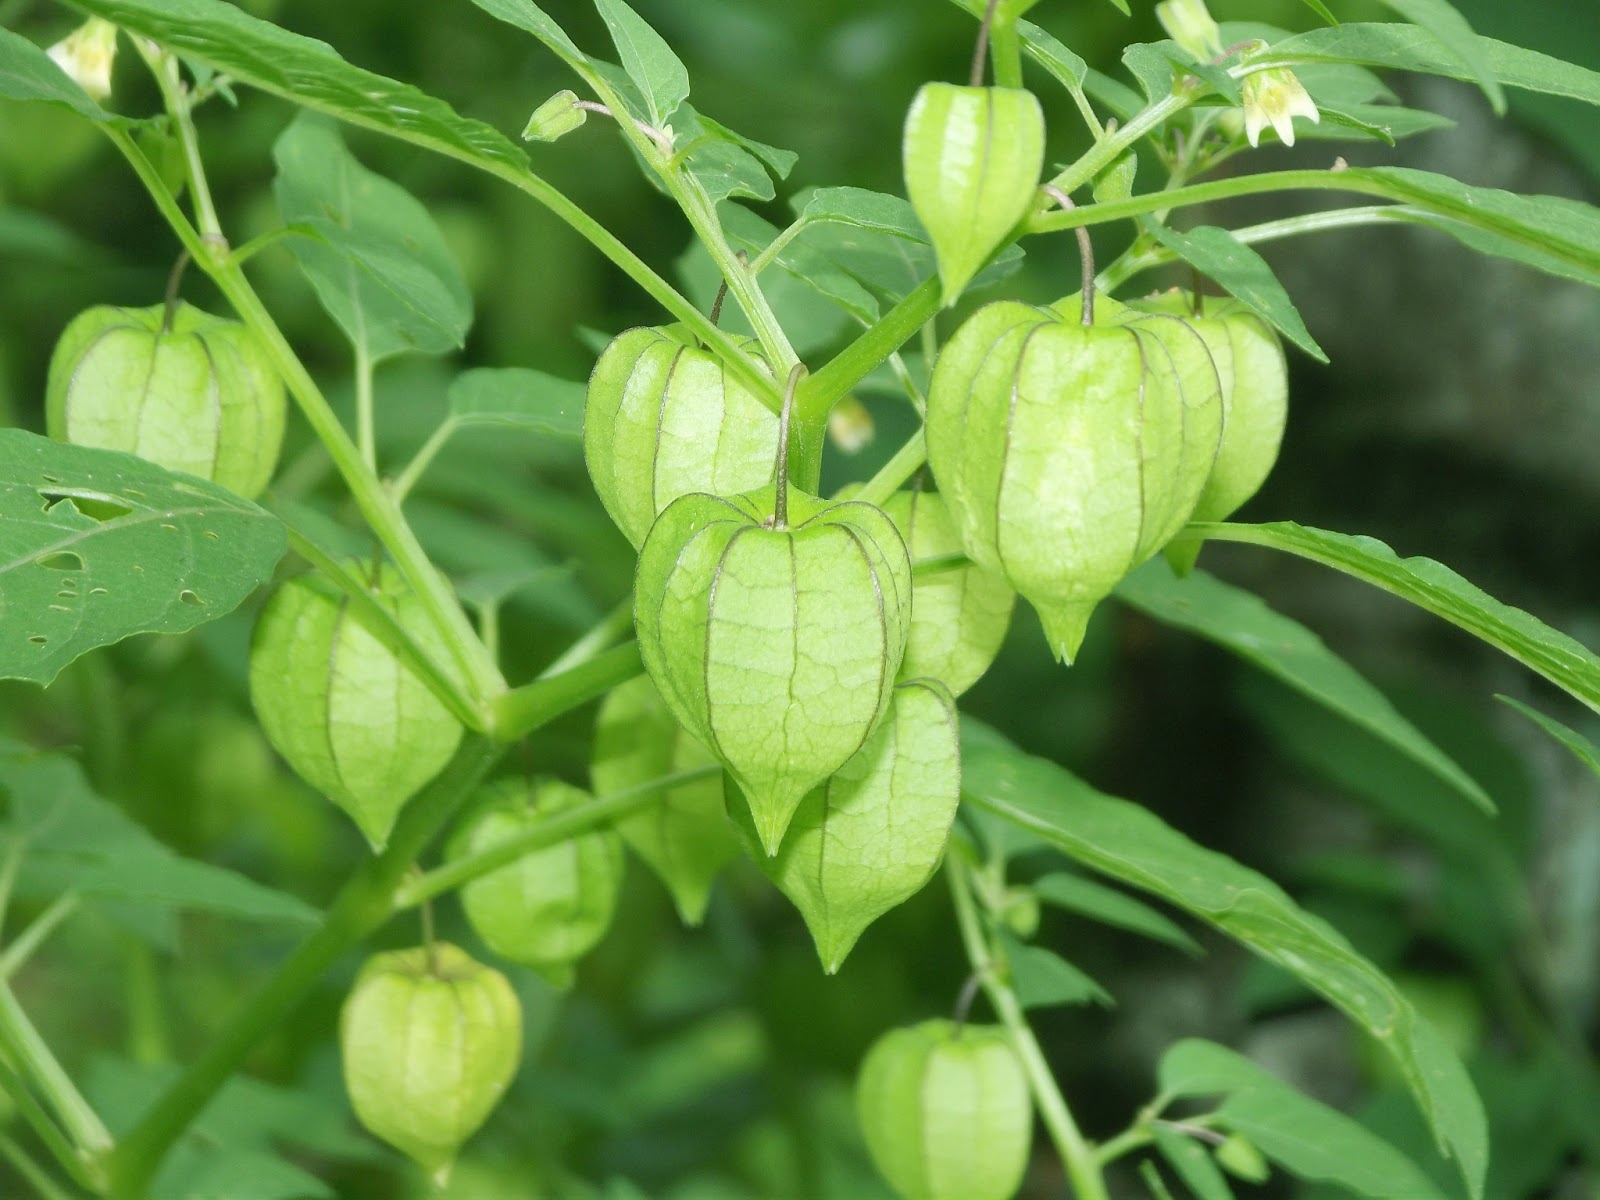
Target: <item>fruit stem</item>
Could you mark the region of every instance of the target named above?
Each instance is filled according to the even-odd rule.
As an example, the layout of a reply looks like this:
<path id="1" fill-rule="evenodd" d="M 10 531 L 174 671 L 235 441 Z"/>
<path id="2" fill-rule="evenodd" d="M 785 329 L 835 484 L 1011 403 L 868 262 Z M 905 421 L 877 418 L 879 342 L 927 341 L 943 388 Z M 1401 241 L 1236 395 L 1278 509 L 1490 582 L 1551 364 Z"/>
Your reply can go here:
<path id="1" fill-rule="evenodd" d="M 1094 307 L 1096 271 L 1092 242 L 1086 227 L 1079 225 L 1076 230 L 1081 266 L 1082 326 L 1092 326 L 1094 322 Z M 1077 207 L 1068 194 L 1051 184 L 1045 184 L 1042 189 L 1065 210 L 1072 210 Z"/>
<path id="2" fill-rule="evenodd" d="M 959 930 L 967 955 L 986 995 L 1009 1034 L 1012 1045 L 1022 1063 L 1036 1104 L 1079 1200 L 1109 1200 L 1109 1193 L 1092 1147 L 1081 1134 L 1012 988 L 1002 981 L 984 933 L 965 864 L 952 854 L 946 856 L 945 869 L 950 883 Z"/>
<path id="3" fill-rule="evenodd" d="M 429 974 L 436 977 L 440 975 L 440 970 L 435 933 L 434 911 L 431 899 L 424 898 L 420 905 L 420 920 L 425 948 Z"/>
<path id="4" fill-rule="evenodd" d="M 970 86 L 975 88 L 982 87 L 988 52 L 990 34 L 998 5 L 998 0 L 990 0 L 981 22 L 975 46 L 969 79 Z"/>
<path id="5" fill-rule="evenodd" d="M 984 972 L 975 969 L 966 980 L 958 996 L 953 1009 L 952 1019 L 956 1027 L 955 1037 L 959 1038 L 970 1017 L 971 1010 L 984 978 Z"/>
<path id="6" fill-rule="evenodd" d="M 788 510 L 787 497 L 789 473 L 788 458 L 792 412 L 798 384 L 807 372 L 803 363 L 796 363 L 789 374 L 785 389 L 779 420 L 779 438 L 775 467 L 775 479 L 776 487 L 773 516 L 769 526 L 774 529 L 782 529 L 787 526 Z"/>
<path id="7" fill-rule="evenodd" d="M 171 333 L 179 302 L 179 290 L 187 267 L 192 259 L 190 251 L 185 247 L 180 252 L 170 273 L 164 297 L 163 316 L 160 333 L 164 335 Z"/>
<path id="8" fill-rule="evenodd" d="M 712 306 L 708 315 L 710 321 L 713 326 L 719 325 L 721 314 L 729 289 L 728 279 L 723 278 L 720 283 Z M 748 272 L 749 266 L 749 257 L 747 252 L 742 249 L 735 252 L 735 258 Z"/>

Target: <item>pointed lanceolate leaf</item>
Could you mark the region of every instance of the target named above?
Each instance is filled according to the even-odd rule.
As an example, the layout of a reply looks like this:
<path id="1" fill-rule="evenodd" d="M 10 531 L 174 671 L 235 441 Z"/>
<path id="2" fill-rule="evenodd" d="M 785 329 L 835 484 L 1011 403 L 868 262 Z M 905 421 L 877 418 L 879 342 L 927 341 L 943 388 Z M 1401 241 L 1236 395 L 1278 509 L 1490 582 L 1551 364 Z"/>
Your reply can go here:
<path id="1" fill-rule="evenodd" d="M 773 491 L 767 489 L 730 500 L 694 493 L 674 501 L 654 523 L 641 551 L 635 587 L 635 617 L 644 664 L 671 710 L 733 773 L 750 804 L 762 845 L 772 855 L 802 798 L 862 748 L 887 708 L 906 642 L 911 596 L 910 562 L 902 540 L 882 510 L 857 502 L 829 504 L 790 490 L 787 526 L 773 528 Z"/>
<path id="2" fill-rule="evenodd" d="M 595 0 L 595 4 L 607 26 L 627 74 L 644 98 L 647 110 L 644 116 L 657 129 L 663 128 L 690 92 L 687 70 L 663 38 L 623 0 Z"/>
<path id="3" fill-rule="evenodd" d="M 176 475 L 132 455 L 57 443 L 19 429 L 0 430 L 0 676 L 48 684 L 64 666 L 85 652 L 141 632 L 181 633 L 229 613 L 269 577 L 287 549 L 285 528 L 275 517 L 225 488 L 192 476 Z"/>
<path id="4" fill-rule="evenodd" d="M 923 888 L 942 858 L 961 792 L 958 734 L 954 702 L 943 686 L 932 680 L 917 680 L 897 686 L 888 712 L 867 744 L 826 783 L 809 793 L 796 812 L 776 857 L 757 856 L 758 865 L 798 908 L 811 933 L 825 970 L 835 973 L 867 925 Z"/>
<path id="5" fill-rule="evenodd" d="M 1037 99 L 1022 89 L 965 87 L 930 82 L 918 92 L 907 117 L 902 150 L 908 197 L 928 232 L 937 255 L 945 303 L 951 304 L 1027 213 L 1039 181 L 1044 155 L 1044 118 Z"/>
<path id="6" fill-rule="evenodd" d="M 663 777 L 715 765 L 716 773 L 673 787 L 639 812 L 616 822 L 618 834 L 668 886 L 683 922 L 697 926 L 704 917 L 713 882 L 724 866 L 739 855 L 739 842 L 727 815 L 721 767 L 703 744 L 679 724 L 648 677 L 641 677 L 613 690 L 602 705 L 597 720 L 591 776 L 596 794 L 605 796 L 650 783 Z"/>
<path id="7" fill-rule="evenodd" d="M 576 961 L 597 944 L 610 926 L 624 869 L 621 847 L 615 832 L 601 828 L 531 852 L 462 886 L 461 901 L 474 932 L 499 956 L 531 966 L 559 988 L 571 985 Z M 474 812 L 451 840 L 447 854 L 452 860 L 489 849 L 590 798 L 583 790 L 552 780 L 531 783 L 513 778 L 491 785 L 474 800 Z"/>

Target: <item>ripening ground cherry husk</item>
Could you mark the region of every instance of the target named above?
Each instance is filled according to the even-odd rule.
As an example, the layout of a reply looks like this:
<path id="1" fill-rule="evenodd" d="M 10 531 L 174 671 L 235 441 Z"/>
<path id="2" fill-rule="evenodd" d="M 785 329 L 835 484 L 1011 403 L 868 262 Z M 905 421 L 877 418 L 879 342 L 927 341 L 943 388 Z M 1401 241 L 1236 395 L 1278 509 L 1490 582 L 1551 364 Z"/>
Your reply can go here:
<path id="1" fill-rule="evenodd" d="M 644 665 L 671 711 L 731 771 L 748 801 L 761 845 L 775 854 L 793 813 L 806 793 L 832 775 L 864 745 L 886 711 L 904 652 L 911 609 L 911 568 L 905 545 L 887 515 L 862 502 L 828 503 L 789 489 L 785 520 L 776 520 L 774 487 L 728 499 L 698 493 L 678 499 L 659 516 L 640 553 L 635 588 L 635 618 Z"/>
<path id="2" fill-rule="evenodd" d="M 615 832 L 599 828 L 533 851 L 462 886 L 461 902 L 473 930 L 496 955 L 534 968 L 555 986 L 565 988 L 573 982 L 576 962 L 598 943 L 611 924 L 624 867 L 621 844 Z M 583 790 L 558 781 L 508 779 L 488 786 L 473 800 L 471 815 L 450 841 L 447 855 L 452 861 L 493 847 L 534 828 L 556 814 L 587 803 L 592 798 Z"/>
<path id="3" fill-rule="evenodd" d="M 926 574 L 914 574 L 912 615 L 907 647 L 900 673 L 901 679 L 932 678 L 943 683 L 955 697 L 965 692 L 990 668 L 1004 641 L 1015 601 L 1015 593 L 1000 571 L 970 561 L 964 565 Z M 958 530 L 944 498 L 938 493 L 920 489 L 895 492 L 882 507 L 905 539 L 913 565 L 964 553 Z"/>
<path id="4" fill-rule="evenodd" d="M 739 842 L 726 812 L 721 764 L 673 715 L 648 677 L 639 677 L 613 690 L 602 704 L 597 719 L 591 777 L 597 795 L 607 796 L 671 775 L 714 766 L 715 772 L 676 786 L 634 814 L 617 821 L 616 831 L 668 888 L 683 922 L 696 926 L 703 919 L 715 878 L 739 853 Z"/>
<path id="5" fill-rule="evenodd" d="M 658 514 L 677 497 L 696 491 L 729 496 L 770 482 L 778 441 L 778 418 L 730 372 L 720 358 L 701 348 L 683 326 L 626 330 L 608 345 L 593 369 L 586 393 L 584 423 L 585 460 L 594 485 L 609 515 L 634 546 L 639 548 Z"/>
<path id="6" fill-rule="evenodd" d="M 1019 1188 L 1028 1163 L 1032 1134 L 1032 1111 L 1026 1076 L 1003 1028 L 956 1024 L 946 1020 L 931 1020 L 915 1026 L 891 1031 L 874 1044 L 863 1063 L 856 1091 L 858 1116 L 874 1164 L 903 1200 L 1011 1200 Z"/>
<path id="7" fill-rule="evenodd" d="M 375 849 L 381 849 L 406 801 L 441 770 L 455 752 L 463 730 L 455 717 L 389 646 L 348 597 L 317 576 L 305 575 L 285 582 L 262 609 L 252 641 L 249 678 L 252 703 L 267 739 L 301 777 L 350 815 Z M 435 661 L 448 661 L 448 653 L 421 601 L 392 567 L 381 568 L 370 593 Z"/>
<path id="8" fill-rule="evenodd" d="M 341 1012 L 340 1039 L 345 1083 L 354 1111 L 365 1128 L 405 1153 L 443 1184 L 459 1147 L 485 1122 L 515 1075 L 522 1053 L 522 1016 L 517 996 L 503 974 L 475 961 L 454 945 L 441 942 L 428 946 L 376 955 L 364 966 Z"/>
<path id="9" fill-rule="evenodd" d="M 864 747 L 799 805 L 776 856 L 755 855 L 759 867 L 802 913 L 826 972 L 836 972 L 862 933 L 874 921 L 925 886 L 942 858 L 960 797 L 959 723 L 953 698 L 937 680 L 921 679 L 899 684 L 886 715 Z M 748 826 L 748 817 L 735 809 L 736 818 Z"/>
<path id="10" fill-rule="evenodd" d="M 908 111 L 903 140 L 903 165 L 909 199 L 935 250 L 945 305 L 952 303 L 1027 213 L 1036 193 L 1044 159 L 1044 117 L 1034 95 L 1018 88 L 960 86 L 936 82 L 923 85 Z"/>
<path id="11" fill-rule="evenodd" d="M 264 349 L 245 326 L 179 303 L 167 328 L 165 306 L 137 309 L 101 306 L 84 311 L 66 327 L 53 353 L 47 378 L 46 415 L 49 436 L 74 444 L 133 453 L 160 466 L 210 479 L 249 499 L 261 493 L 276 468 L 285 424 L 285 398 L 282 384 Z"/>
<path id="12" fill-rule="evenodd" d="M 1057 659 L 1070 661 L 1077 652 L 1094 608 L 1128 572 L 1162 548 L 1189 518 L 1209 472 L 1221 434 L 1221 399 L 1217 373 L 1202 340 L 1188 330 L 1151 330 L 1115 320 L 1119 306 L 1102 299 L 1097 324 L 1083 325 L 1080 298 L 1072 296 L 1054 306 L 1037 307 L 1006 301 L 980 309 L 946 345 L 935 368 L 928 397 L 927 440 L 929 461 L 970 558 L 999 571 L 1037 609 Z"/>

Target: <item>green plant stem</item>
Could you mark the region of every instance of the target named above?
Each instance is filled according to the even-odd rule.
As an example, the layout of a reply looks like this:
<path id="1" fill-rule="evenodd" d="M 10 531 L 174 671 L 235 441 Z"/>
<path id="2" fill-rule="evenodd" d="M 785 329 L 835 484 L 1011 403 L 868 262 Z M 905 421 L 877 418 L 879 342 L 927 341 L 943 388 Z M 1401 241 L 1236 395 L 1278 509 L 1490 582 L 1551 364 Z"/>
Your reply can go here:
<path id="1" fill-rule="evenodd" d="M 960 932 L 973 971 L 981 977 L 983 989 L 997 1015 L 1008 1031 L 1013 1046 L 1022 1063 L 1041 1116 L 1059 1154 L 1078 1200 L 1110 1200 L 1094 1150 L 1081 1134 L 1010 984 L 1003 982 L 987 940 L 967 876 L 968 869 L 955 854 L 947 854 L 945 862 Z"/>
<path id="2" fill-rule="evenodd" d="M 455 417 L 447 416 L 437 427 L 398 476 L 391 480 L 388 486 L 389 493 L 397 505 L 403 504 L 412 489 L 460 426 Z"/>
<path id="3" fill-rule="evenodd" d="M 892 354 L 918 333 L 939 311 L 941 289 L 937 278 L 930 278 L 912 290 L 858 338 L 822 367 L 803 381 L 797 394 L 796 411 L 807 422 L 820 420 L 824 423 L 833 406 Z"/>
<path id="4" fill-rule="evenodd" d="M 631 594 L 577 640 L 540 675 L 539 679 L 546 679 L 573 669 L 591 660 L 627 635 L 633 628 L 633 604 Z"/>
<path id="5" fill-rule="evenodd" d="M 596 655 L 571 670 L 527 684 L 502 694 L 494 703 L 492 726 L 497 738 L 505 742 L 515 741 L 554 718 L 595 698 L 640 674 L 644 670 L 637 642 L 631 642 Z"/>
<path id="6" fill-rule="evenodd" d="M 150 162 L 125 130 L 107 122 L 98 126 L 124 156 L 199 267 L 205 271 L 266 350 L 315 434 L 319 437 L 372 530 L 384 544 L 438 628 L 472 694 L 485 704 L 505 690 L 505 684 L 446 580 L 432 564 L 395 503 L 365 463 L 335 413 L 238 266 L 231 263 L 221 249 L 206 241 L 183 215 Z"/>
<path id="7" fill-rule="evenodd" d="M 161 93 L 165 107 L 177 130 L 185 158 L 187 181 L 196 214 L 196 224 L 202 237 L 216 244 L 223 244 L 223 235 L 209 188 L 192 116 L 191 98 L 187 95 L 181 76 L 181 66 L 176 55 L 166 49 L 152 49 L 151 45 L 139 39 L 134 39 L 134 43 L 150 69 Z"/>
<path id="8" fill-rule="evenodd" d="M 1148 1124 L 1137 1124 L 1101 1144 L 1096 1148 L 1095 1155 L 1098 1164 L 1103 1168 L 1132 1152 L 1154 1142 L 1154 1135 Z"/>
<path id="9" fill-rule="evenodd" d="M 397 892 L 393 903 L 397 910 L 415 907 L 534 852 L 581 835 L 621 819 L 655 802 L 671 789 L 721 773 L 721 766 L 706 766 L 674 773 L 600 798 L 551 816 L 511 838 L 450 862 L 404 884 Z"/>
<path id="10" fill-rule="evenodd" d="M 995 83 L 1000 87 L 1019 88 L 1024 86 L 1022 63 L 1021 40 L 1014 20 L 1004 20 L 997 16 L 990 26 L 990 54 L 993 67 Z"/>
<path id="11" fill-rule="evenodd" d="M 1050 186 L 1069 194 L 1093 179 L 1138 141 L 1194 102 L 1201 94 L 1198 90 L 1184 89 L 1149 105 L 1109 136 L 1102 137 L 1081 157 L 1047 182 Z M 1030 224 L 1029 231 L 1034 233 L 1033 225 L 1038 221 L 1037 217 Z"/>
<path id="12" fill-rule="evenodd" d="M 342 887 L 317 930 L 310 934 L 255 995 L 232 1014 L 214 1039 L 147 1111 L 110 1156 L 112 1195 L 117 1200 L 140 1200 L 170 1148 L 260 1040 L 282 1023 L 336 961 L 391 917 L 393 896 L 418 856 L 498 760 L 503 748 L 478 735 L 466 739 L 446 769 L 406 806 L 382 853 L 367 861 Z"/>
<path id="13" fill-rule="evenodd" d="M 354 342 L 354 377 L 359 453 L 368 472 L 376 477 L 377 467 L 374 413 L 373 376 L 374 365 L 364 336 Z"/>
<path id="14" fill-rule="evenodd" d="M 79 898 L 75 892 L 68 892 L 59 897 L 33 920 L 16 938 L 9 942 L 0 958 L 0 982 L 9 981 L 56 928 L 77 909 Z"/>
<path id="15" fill-rule="evenodd" d="M 41 1165 L 33 1160 L 20 1145 L 5 1135 L 0 1135 L 0 1154 L 12 1167 L 20 1177 L 32 1187 L 41 1200 L 75 1200 L 70 1192 L 50 1177 Z"/>
<path id="16" fill-rule="evenodd" d="M 873 477 L 865 483 L 854 498 L 872 504 L 881 505 L 926 463 L 926 447 L 924 430 L 918 429 L 907 441 Z"/>
<path id="17" fill-rule="evenodd" d="M 53 1112 L 84 1163 L 92 1163 L 111 1150 L 113 1139 L 99 1117 L 80 1093 L 25 1013 L 9 985 L 0 982 L 0 1046 L 28 1084 L 37 1089 Z"/>
<path id="18" fill-rule="evenodd" d="M 1419 224 L 1422 211 L 1405 205 L 1372 205 L 1320 211 L 1229 230 L 1233 237 L 1244 244 L 1260 244 L 1302 235 L 1340 229 L 1389 224 Z M 1107 267 L 1097 281 L 1097 287 L 1104 291 L 1113 290 L 1144 271 L 1181 261 L 1177 253 L 1160 246 L 1153 246 L 1125 256 Z"/>

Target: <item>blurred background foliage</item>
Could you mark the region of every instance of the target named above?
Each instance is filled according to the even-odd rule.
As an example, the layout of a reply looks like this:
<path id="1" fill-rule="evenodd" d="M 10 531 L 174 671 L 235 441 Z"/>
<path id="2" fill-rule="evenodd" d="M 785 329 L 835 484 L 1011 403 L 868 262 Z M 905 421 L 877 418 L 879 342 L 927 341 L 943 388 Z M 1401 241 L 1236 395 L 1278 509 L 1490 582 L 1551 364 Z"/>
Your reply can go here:
<path id="1" fill-rule="evenodd" d="M 1484 785 L 1501 809 L 1497 821 L 1466 810 L 1432 778 L 1209 646 L 1109 606 L 1070 672 L 1051 663 L 1031 614 L 1020 612 L 1004 655 L 964 707 L 1108 791 L 1140 800 L 1197 840 L 1269 873 L 1402 980 L 1466 1056 L 1493 1119 L 1492 1200 L 1600 1195 L 1600 1101 L 1592 1069 L 1600 1002 L 1600 782 L 1493 694 L 1509 693 L 1593 734 L 1597 722 L 1466 636 L 1354 583 L 1243 548 L 1215 547 L 1204 563 L 1312 626 Z M 836 978 L 823 977 L 797 916 L 748 866 L 729 873 L 701 930 L 680 930 L 662 888 L 633 869 L 616 926 L 565 997 L 512 967 L 528 1013 L 530 1054 L 511 1097 L 468 1151 L 447 1194 L 465 1200 L 649 1196 L 673 1200 L 870 1200 L 882 1196 L 855 1131 L 849 1088 L 864 1047 L 887 1027 L 947 1012 L 966 970 L 940 883 L 874 926 Z M 1242 515 L 1365 533 L 1446 562 L 1497 596 L 1599 645 L 1600 298 L 1592 291 L 1472 254 L 1438 235 L 1397 226 L 1275 246 L 1266 251 L 1334 365 L 1295 360 L 1290 432 L 1275 476 Z M 251 721 L 243 677 L 252 610 L 178 640 L 137 639 L 79 661 L 50 691 L 0 684 L 0 726 L 36 745 L 78 748 L 95 784 L 171 845 L 323 903 L 363 851 L 352 828 L 277 763 Z M 846 184 L 899 193 L 899 124 L 921 81 L 965 77 L 973 22 L 940 0 L 636 0 L 688 63 L 699 109 L 801 158 L 765 217 L 786 224 L 786 197 L 807 186 Z M 1203 959 L 1048 911 L 1040 938 L 1103 982 L 1118 1006 L 1045 1011 L 1039 1031 L 1091 1137 L 1115 1133 L 1149 1095 L 1158 1052 L 1181 1035 L 1225 1040 L 1429 1162 L 1432 1150 L 1409 1104 L 1341 1018 L 1231 945 L 1202 934 Z M 354 153 L 426 200 L 468 275 L 480 314 L 460 362 L 400 360 L 379 376 L 383 456 L 396 465 L 432 431 L 460 365 L 527 365 L 581 379 L 606 336 L 662 315 L 579 239 L 512 190 L 406 147 L 351 131 Z M 38 429 L 48 349 L 71 315 L 93 303 L 155 304 L 176 246 L 116 156 L 73 116 L 0 105 L 0 419 Z M 124 904 L 77 914 L 18 982 L 24 1003 L 111 1116 L 136 1112 L 163 1071 L 188 1058 L 287 949 L 284 936 Z M 491 434 L 457 437 L 407 507 L 430 550 L 458 576 L 511 566 L 548 572 L 504 614 L 508 673 L 524 680 L 626 594 L 632 556 L 594 501 L 577 456 Z M 335 45 L 349 60 L 418 85 L 511 134 L 567 77 L 551 57 L 461 0 L 243 0 L 244 8 Z M 273 1143 L 344 1197 L 420 1196 L 418 1175 L 349 1130 L 331 1033 L 354 960 L 250 1061 L 264 1088 L 235 1087 L 209 1116 L 211 1133 Z M 1394 79 L 1406 103 L 1445 112 L 1459 125 L 1400 145 L 1339 148 L 1353 164 L 1412 164 L 1484 185 L 1600 200 L 1600 115 L 1556 100 L 1516 98 L 1505 123 L 1465 84 Z M 613 136 L 597 126 L 534 153 L 535 167 L 667 273 L 689 249 L 686 227 Z M 238 244 L 273 227 L 270 145 L 293 115 L 285 104 L 249 93 L 199 114 L 223 224 Z M 1457 0 L 1479 30 L 1600 69 L 1600 29 L 1591 0 Z M 252 267 L 272 311 L 331 391 L 347 393 L 348 350 L 279 248 Z M 1098 68 L 1116 74 L 1122 45 L 1159 36 L 1146 0 L 1130 21 L 1099 0 L 1047 0 L 1030 14 Z M 586 783 L 590 708 L 542 732 L 509 764 Z M 1076 286 L 1072 238 L 1032 241 L 1021 273 L 989 292 L 1048 300 Z M 878 436 L 854 456 L 833 452 L 831 482 L 868 475 L 910 427 L 903 404 L 863 388 Z M 293 433 L 277 492 L 343 514 L 326 459 Z M 47 45 L 75 23 L 46 0 L 0 0 L 0 21 Z M 1314 18 L 1300 0 L 1214 0 L 1217 16 L 1305 28 Z M 1057 162 L 1084 148 L 1069 102 L 1041 80 Z M 608 44 L 588 2 L 546 0 L 582 46 Z M 125 52 L 115 102 L 131 114 L 155 110 L 154 91 Z M 1259 154 L 1249 166 L 1326 165 L 1335 149 L 1316 141 Z M 1042 1145 L 1024 1196 L 1062 1196 L 1061 1175 Z M 1265 198 L 1202 215 L 1232 225 L 1285 211 Z M 1343 19 L 1385 19 L 1378 3 L 1330 0 Z M 842 322 L 816 332 L 814 361 L 850 334 Z M 480 954 L 451 901 L 443 928 Z M 217 311 L 221 301 L 191 275 L 188 298 Z M 386 944 L 416 940 L 409 918 L 386 931 Z M 1293 1195 L 1279 1180 L 1239 1195 Z"/>

